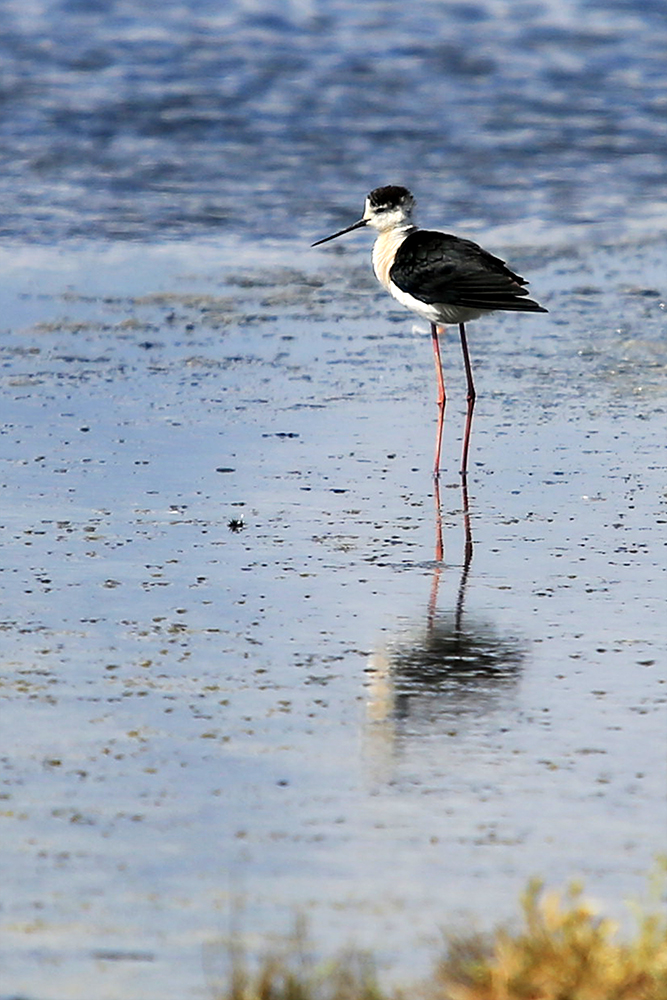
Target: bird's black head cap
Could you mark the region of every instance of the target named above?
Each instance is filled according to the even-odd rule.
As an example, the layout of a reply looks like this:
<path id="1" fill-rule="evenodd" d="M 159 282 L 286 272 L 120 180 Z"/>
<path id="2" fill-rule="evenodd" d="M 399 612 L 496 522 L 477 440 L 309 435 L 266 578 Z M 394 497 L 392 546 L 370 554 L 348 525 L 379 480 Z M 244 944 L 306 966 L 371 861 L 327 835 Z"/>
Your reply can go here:
<path id="1" fill-rule="evenodd" d="M 387 207 L 392 208 L 407 204 L 414 205 L 414 198 L 409 190 L 402 186 L 396 185 L 389 185 L 373 189 L 368 196 L 369 203 L 372 208 Z"/>

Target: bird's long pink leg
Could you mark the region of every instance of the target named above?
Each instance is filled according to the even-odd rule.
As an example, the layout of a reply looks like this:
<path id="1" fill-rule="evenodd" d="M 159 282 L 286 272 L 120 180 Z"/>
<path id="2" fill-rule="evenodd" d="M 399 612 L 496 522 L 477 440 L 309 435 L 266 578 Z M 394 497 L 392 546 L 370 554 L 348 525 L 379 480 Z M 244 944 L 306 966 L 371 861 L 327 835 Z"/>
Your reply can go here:
<path id="1" fill-rule="evenodd" d="M 436 563 L 441 563 L 444 559 L 444 549 L 442 519 L 442 513 L 439 478 L 437 476 L 434 481 L 435 526 L 436 530 L 435 559 Z"/>
<path id="2" fill-rule="evenodd" d="M 437 480 L 439 476 L 441 447 L 444 422 L 446 399 L 446 395 L 440 353 L 437 324 L 431 323 L 431 332 L 438 389 L 438 396 L 437 400 L 438 412 L 438 423 L 436 437 L 434 472 L 434 476 Z"/>
<path id="3" fill-rule="evenodd" d="M 467 410 L 462 449 L 461 470 L 461 476 L 465 479 L 467 477 L 468 463 L 468 456 L 471 432 L 473 414 L 476 396 L 473 380 L 471 363 L 470 362 L 464 323 L 460 323 L 459 327 L 467 384 Z"/>
<path id="4" fill-rule="evenodd" d="M 464 568 L 467 569 L 472 559 L 473 553 L 473 542 L 470 509 L 467 482 L 467 476 L 462 476 L 461 487 L 462 485 L 462 505 L 465 543 L 464 548 Z"/>

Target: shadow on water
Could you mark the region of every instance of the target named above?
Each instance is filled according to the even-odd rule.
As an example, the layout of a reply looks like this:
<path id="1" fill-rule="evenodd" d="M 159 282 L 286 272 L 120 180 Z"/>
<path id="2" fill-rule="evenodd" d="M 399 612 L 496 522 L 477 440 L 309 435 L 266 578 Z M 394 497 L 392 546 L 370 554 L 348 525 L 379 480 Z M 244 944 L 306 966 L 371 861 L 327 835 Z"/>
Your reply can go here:
<path id="1" fill-rule="evenodd" d="M 496 709 L 504 698 L 515 689 L 521 671 L 524 655 L 522 643 L 516 635 L 501 634 L 493 623 L 479 616 L 466 612 L 466 595 L 472 566 L 473 542 L 467 482 L 462 482 L 462 517 L 464 532 L 463 558 L 455 598 L 449 608 L 439 608 L 441 583 L 448 570 L 443 560 L 444 553 L 440 496 L 437 481 L 435 487 L 435 560 L 428 601 L 423 621 L 407 624 L 371 656 L 368 669 L 369 681 L 367 719 L 370 727 L 387 727 L 392 739 L 400 736 L 434 734 L 439 720 L 451 721 L 462 717 L 484 715 Z"/>

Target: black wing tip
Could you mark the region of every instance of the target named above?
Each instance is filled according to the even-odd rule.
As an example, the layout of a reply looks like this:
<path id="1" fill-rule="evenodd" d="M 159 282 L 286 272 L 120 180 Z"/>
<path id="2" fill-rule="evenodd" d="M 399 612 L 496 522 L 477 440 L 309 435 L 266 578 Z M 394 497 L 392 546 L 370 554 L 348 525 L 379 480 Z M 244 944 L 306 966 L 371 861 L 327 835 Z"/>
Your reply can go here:
<path id="1" fill-rule="evenodd" d="M 516 311 L 536 313 L 549 313 L 548 309 L 542 306 L 534 300 L 527 298 L 492 299 L 492 297 L 484 298 L 480 296 L 471 296 L 468 298 L 462 295 L 456 304 L 464 307 L 475 308 L 492 311 Z"/>
<path id="2" fill-rule="evenodd" d="M 518 309 L 521 311 L 526 311 L 542 313 L 547 313 L 550 311 L 533 300 L 529 299 L 523 300 L 518 304 Z"/>
<path id="3" fill-rule="evenodd" d="M 548 313 L 549 310 L 533 299 L 528 297 L 529 293 L 525 286 L 529 282 L 522 279 L 522 286 L 514 293 L 516 297 L 512 300 L 516 306 L 508 305 L 504 308 L 514 308 L 527 311 L 536 312 Z"/>

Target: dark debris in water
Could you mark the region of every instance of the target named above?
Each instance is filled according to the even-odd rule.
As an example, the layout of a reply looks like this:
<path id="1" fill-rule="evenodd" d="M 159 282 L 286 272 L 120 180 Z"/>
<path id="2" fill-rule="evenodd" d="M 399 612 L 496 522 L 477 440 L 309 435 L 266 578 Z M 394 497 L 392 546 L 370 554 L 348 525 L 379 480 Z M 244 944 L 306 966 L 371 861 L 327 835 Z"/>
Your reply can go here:
<path id="1" fill-rule="evenodd" d="M 119 962 L 154 962 L 156 957 L 154 953 L 141 951 L 107 950 L 96 950 L 90 955 L 96 961 Z"/>

